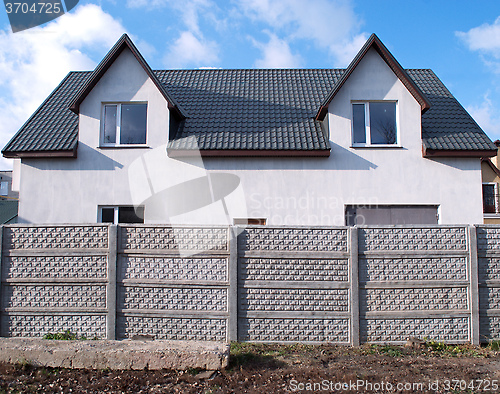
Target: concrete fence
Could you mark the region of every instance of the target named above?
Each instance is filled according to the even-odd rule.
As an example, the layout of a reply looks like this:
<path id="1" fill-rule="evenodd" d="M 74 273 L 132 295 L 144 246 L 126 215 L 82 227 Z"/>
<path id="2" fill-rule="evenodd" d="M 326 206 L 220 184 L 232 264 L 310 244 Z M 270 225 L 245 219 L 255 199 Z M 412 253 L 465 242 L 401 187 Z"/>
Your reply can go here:
<path id="1" fill-rule="evenodd" d="M 175 227 L 144 225 L 95 225 L 8 225 L 1 228 L 0 332 L 2 336 L 29 337 L 68 330 L 87 337 L 127 339 L 135 335 L 151 335 L 158 339 L 267 341 L 272 342 L 325 342 L 356 345 L 363 342 L 399 343 L 413 337 L 456 343 L 471 342 L 475 344 L 500 337 L 500 226 L 482 226 L 282 227 L 252 226 L 246 227 Z"/>

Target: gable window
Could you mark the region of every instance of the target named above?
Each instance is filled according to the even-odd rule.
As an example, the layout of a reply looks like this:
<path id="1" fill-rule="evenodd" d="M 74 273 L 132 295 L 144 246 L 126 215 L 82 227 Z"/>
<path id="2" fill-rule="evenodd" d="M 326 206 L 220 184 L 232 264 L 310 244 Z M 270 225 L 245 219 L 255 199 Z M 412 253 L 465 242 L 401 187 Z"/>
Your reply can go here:
<path id="1" fill-rule="evenodd" d="M 141 224 L 144 223 L 144 207 L 142 206 L 132 207 L 134 206 L 104 206 L 99 208 L 99 219 L 98 217 L 100 223 L 111 223 L 115 224 L 122 223 L 137 223 Z"/>
<path id="2" fill-rule="evenodd" d="M 353 146 L 369 146 L 392 145 L 398 144 L 397 115 L 397 103 L 394 101 L 374 101 L 372 102 L 356 102 L 352 103 L 352 138 Z"/>
<path id="3" fill-rule="evenodd" d="M 101 140 L 102 146 L 135 145 L 141 145 L 146 144 L 147 108 L 147 103 L 121 103 L 117 104 L 105 104 L 103 107 Z"/>

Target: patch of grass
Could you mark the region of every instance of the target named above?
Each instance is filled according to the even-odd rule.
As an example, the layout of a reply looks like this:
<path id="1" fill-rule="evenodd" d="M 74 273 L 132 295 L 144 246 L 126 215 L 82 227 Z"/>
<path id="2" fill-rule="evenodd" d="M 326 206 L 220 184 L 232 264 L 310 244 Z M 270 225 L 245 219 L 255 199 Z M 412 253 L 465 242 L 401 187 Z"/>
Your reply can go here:
<path id="1" fill-rule="evenodd" d="M 500 340 L 491 340 L 488 344 L 489 349 L 495 351 L 499 351 L 500 349 Z"/>
<path id="2" fill-rule="evenodd" d="M 43 339 L 50 340 L 87 340 L 89 339 L 84 336 L 78 336 L 77 334 L 73 333 L 69 330 L 65 330 L 67 331 L 56 333 L 48 333 L 43 336 Z M 92 340 L 96 340 L 100 339 L 96 336 L 92 338 L 90 339 Z"/>
<path id="3" fill-rule="evenodd" d="M 202 371 L 203 371 L 203 369 L 197 368 L 189 368 L 186 370 L 186 374 L 187 373 L 193 376 L 194 376 L 198 374 Z"/>

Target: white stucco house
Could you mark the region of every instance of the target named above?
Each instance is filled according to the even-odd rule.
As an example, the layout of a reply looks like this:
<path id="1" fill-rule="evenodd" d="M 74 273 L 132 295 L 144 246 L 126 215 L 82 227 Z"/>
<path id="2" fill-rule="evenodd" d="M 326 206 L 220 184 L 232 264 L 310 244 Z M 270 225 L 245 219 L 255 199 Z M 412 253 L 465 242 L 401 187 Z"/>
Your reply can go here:
<path id="1" fill-rule="evenodd" d="M 4 157 L 20 159 L 19 222 L 36 223 L 71 223 L 126 222 L 203 224 L 253 223 L 276 225 L 432 224 L 483 223 L 481 157 L 495 156 L 497 148 L 430 69 L 404 69 L 375 35 L 371 36 L 347 69 L 233 70 L 152 70 L 128 37 L 124 34 L 93 72 L 71 72 L 3 149 Z"/>

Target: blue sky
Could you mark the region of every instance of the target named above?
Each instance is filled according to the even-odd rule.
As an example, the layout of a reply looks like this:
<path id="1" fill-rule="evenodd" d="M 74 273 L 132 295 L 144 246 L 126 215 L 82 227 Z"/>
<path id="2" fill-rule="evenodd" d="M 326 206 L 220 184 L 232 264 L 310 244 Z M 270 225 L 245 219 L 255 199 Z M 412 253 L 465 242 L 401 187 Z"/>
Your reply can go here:
<path id="1" fill-rule="evenodd" d="M 19 128 L 70 70 L 92 70 L 124 31 L 130 35 L 152 68 L 193 68 L 206 67 L 229 68 L 327 68 L 346 67 L 371 33 L 376 33 L 404 68 L 431 68 L 435 72 L 493 140 L 500 138 L 500 3 L 496 0 L 476 2 L 457 0 L 428 0 L 412 1 L 390 0 L 228 0 L 80 0 L 79 5 L 69 13 L 40 27 L 12 34 L 5 9 L 0 4 L 0 146 L 4 146 Z M 0 167 L 7 168 L 12 164 L 3 158 Z"/>

